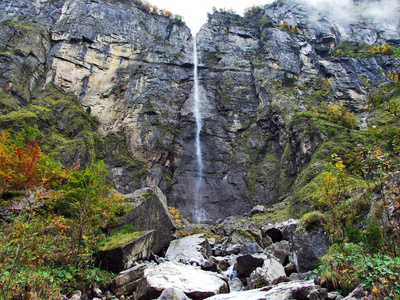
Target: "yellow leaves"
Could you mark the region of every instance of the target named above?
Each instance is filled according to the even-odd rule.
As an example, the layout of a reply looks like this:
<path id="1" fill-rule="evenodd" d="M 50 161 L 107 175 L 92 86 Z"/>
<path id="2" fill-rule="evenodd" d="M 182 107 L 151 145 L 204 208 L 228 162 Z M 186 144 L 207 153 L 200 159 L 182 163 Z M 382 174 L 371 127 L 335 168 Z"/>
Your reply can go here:
<path id="1" fill-rule="evenodd" d="M 389 55 L 394 53 L 395 47 L 386 43 L 385 43 L 381 45 L 376 45 L 371 48 L 368 52 L 375 54 L 384 54 Z"/>
<path id="2" fill-rule="evenodd" d="M 332 154 L 332 159 L 335 163 L 335 167 L 341 172 L 343 172 L 345 168 L 345 164 L 344 166 L 342 159 L 336 154 Z"/>
<path id="3" fill-rule="evenodd" d="M 334 104 L 330 102 L 325 109 L 328 116 L 330 120 L 331 121 L 347 128 L 353 129 L 357 127 L 358 121 L 354 114 L 348 111 L 346 107 L 345 107 L 341 104 Z"/>
<path id="4" fill-rule="evenodd" d="M 350 270 L 346 268 L 342 270 L 341 269 L 341 273 L 345 274 L 349 273 Z"/>
<path id="5" fill-rule="evenodd" d="M 183 219 L 182 218 L 179 210 L 171 206 L 168 207 L 171 217 L 175 224 L 181 224 L 183 223 Z"/>
<path id="6" fill-rule="evenodd" d="M 374 286 L 372 290 L 372 294 L 376 296 L 377 294 L 378 296 L 379 290 L 374 284 Z"/>
<path id="7" fill-rule="evenodd" d="M 53 220 L 53 224 L 58 227 L 62 229 L 67 229 L 71 227 L 62 222 L 57 220 Z"/>

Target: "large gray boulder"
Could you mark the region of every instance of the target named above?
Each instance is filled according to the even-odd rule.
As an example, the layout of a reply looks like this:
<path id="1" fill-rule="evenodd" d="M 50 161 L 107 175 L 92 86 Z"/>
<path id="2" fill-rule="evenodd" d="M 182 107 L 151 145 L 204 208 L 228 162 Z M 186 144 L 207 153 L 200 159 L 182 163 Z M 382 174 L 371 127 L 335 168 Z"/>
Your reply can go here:
<path id="1" fill-rule="evenodd" d="M 165 289 L 157 299 L 158 300 L 190 300 L 181 290 L 174 288 L 167 288 L 169 289 Z"/>
<path id="2" fill-rule="evenodd" d="M 311 281 L 297 281 L 281 283 L 275 286 L 267 287 L 253 290 L 233 292 L 229 294 L 223 295 L 218 295 L 208 298 L 208 300 L 254 300 L 266 299 L 277 300 L 302 299 L 309 299 L 308 296 L 311 292 L 315 291 L 319 292 L 321 290 L 322 295 L 324 292 L 320 286 L 316 285 Z"/>
<path id="3" fill-rule="evenodd" d="M 252 255 L 248 254 L 246 255 L 238 256 L 236 261 L 235 268 L 238 273 L 243 276 L 249 276 L 256 268 L 260 267 L 264 264 L 264 260 L 267 259 L 267 256 L 263 254 L 258 254 Z"/>
<path id="4" fill-rule="evenodd" d="M 148 188 L 146 194 L 147 199 L 138 206 L 132 210 L 124 217 L 118 223 L 113 229 L 117 231 L 122 229 L 124 225 L 131 224 L 139 231 L 150 230 L 154 230 L 155 234 L 151 250 L 154 254 L 168 246 L 171 240 L 175 238 L 174 232 L 177 230 L 174 223 L 170 216 L 165 195 L 162 193 L 160 189 L 155 187 L 156 188 Z"/>
<path id="5" fill-rule="evenodd" d="M 274 243 L 278 242 L 282 240 L 288 240 L 288 242 L 296 229 L 298 222 L 298 220 L 291 219 L 289 220 L 280 222 L 268 223 L 267 223 L 262 226 L 262 230 L 265 235 L 271 238 Z"/>
<path id="6" fill-rule="evenodd" d="M 217 294 L 229 292 L 229 287 L 226 281 L 226 278 L 219 274 L 211 272 L 207 272 L 192 266 L 179 263 L 175 261 L 173 262 L 168 262 L 147 268 L 144 273 L 143 278 L 140 282 L 137 288 L 137 299 L 140 300 L 154 299 L 160 296 L 163 290 L 170 288 L 176 288 L 184 292 L 190 299 L 203 299 Z"/>
<path id="7" fill-rule="evenodd" d="M 266 248 L 265 252 L 270 254 L 274 256 L 282 265 L 286 265 L 289 261 L 290 249 L 290 244 L 287 240 L 282 240 L 282 241 L 274 243 Z"/>
<path id="8" fill-rule="evenodd" d="M 121 271 L 129 268 L 133 266 L 135 262 L 139 260 L 148 259 L 152 252 L 152 248 L 154 244 L 155 235 L 155 231 L 153 230 L 143 234 L 139 237 L 133 240 L 126 244 L 99 252 L 97 259 L 100 268 L 111 271 L 117 273 Z"/>
<path id="9" fill-rule="evenodd" d="M 221 223 L 226 233 L 227 234 L 235 234 L 239 233 L 243 235 L 244 233 L 250 238 L 254 239 L 255 242 L 262 248 L 266 247 L 272 243 L 271 239 L 265 235 L 259 226 L 255 223 L 250 221 L 246 221 L 239 219 L 235 217 L 229 217 Z"/>
<path id="10" fill-rule="evenodd" d="M 286 274 L 284 268 L 280 262 L 274 258 L 269 258 L 264 261 L 263 265 L 252 272 L 248 280 L 249 289 L 253 289 L 258 288 L 265 286 L 276 284 L 279 279 L 286 277 Z"/>
<path id="11" fill-rule="evenodd" d="M 142 263 L 119 273 L 113 280 L 111 285 L 111 289 L 114 294 L 118 297 L 124 295 L 131 295 L 137 288 L 138 283 L 142 278 L 145 270 L 149 265 L 145 263 Z"/>
<path id="12" fill-rule="evenodd" d="M 204 234 L 198 234 L 196 235 L 190 236 L 175 240 L 171 242 L 167 250 L 165 257 L 166 259 L 171 261 L 174 260 L 187 264 L 192 262 L 196 262 L 200 264 L 210 257 L 211 253 L 211 248 Z"/>
<path id="13" fill-rule="evenodd" d="M 306 272 L 314 269 L 316 265 L 315 266 L 315 261 L 323 256 L 327 251 L 329 247 L 329 242 L 327 233 L 323 227 L 315 227 L 311 229 L 299 231 L 293 234 L 291 242 L 291 255 L 290 260 L 296 267 L 297 272 Z"/>

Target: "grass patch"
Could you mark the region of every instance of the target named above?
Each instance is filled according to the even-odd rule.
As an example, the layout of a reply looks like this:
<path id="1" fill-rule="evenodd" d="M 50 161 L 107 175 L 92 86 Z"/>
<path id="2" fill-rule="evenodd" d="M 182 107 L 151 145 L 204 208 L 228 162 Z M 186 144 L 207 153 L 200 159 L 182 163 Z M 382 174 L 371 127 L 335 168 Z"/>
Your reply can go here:
<path id="1" fill-rule="evenodd" d="M 144 233 L 142 232 L 136 231 L 136 229 L 131 225 L 125 225 L 123 229 L 121 231 L 112 233 L 111 236 L 103 240 L 99 245 L 100 250 L 105 251 L 103 250 L 107 250 L 121 246 L 128 243 L 133 240 L 136 239 Z"/>
<path id="2" fill-rule="evenodd" d="M 285 205 L 282 209 L 281 205 L 285 202 L 281 202 L 272 206 L 272 207 L 267 209 L 267 212 L 253 215 L 250 219 L 254 222 L 258 224 L 263 224 L 267 222 L 274 221 L 282 221 L 287 220 L 293 218 L 293 216 L 290 211 L 288 205 Z"/>

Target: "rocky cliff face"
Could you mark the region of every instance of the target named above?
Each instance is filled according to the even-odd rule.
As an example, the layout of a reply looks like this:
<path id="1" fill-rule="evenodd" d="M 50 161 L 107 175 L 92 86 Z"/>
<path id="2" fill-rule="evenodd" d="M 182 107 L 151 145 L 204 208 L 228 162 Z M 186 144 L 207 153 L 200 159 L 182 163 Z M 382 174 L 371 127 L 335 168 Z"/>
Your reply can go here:
<path id="1" fill-rule="evenodd" d="M 362 106 L 365 102 L 364 85 L 358 76 L 375 79 L 379 76 L 379 68 L 386 70 L 394 67 L 394 62 L 388 56 L 376 55 L 345 55 L 334 51 L 347 44 L 354 46 L 392 44 L 399 45 L 400 40 L 398 22 L 370 20 L 367 24 L 364 20 L 335 20 L 324 14 L 319 14 L 310 7 L 292 2 L 282 5 L 276 4 L 251 10 L 243 17 L 224 12 L 214 12 L 197 35 L 202 67 L 200 71 L 203 99 L 204 130 L 201 134 L 205 164 L 202 194 L 205 208 L 211 218 L 218 218 L 248 210 L 256 204 L 273 204 L 291 191 L 294 180 L 304 166 L 308 164 L 318 145 L 328 137 L 311 131 L 306 119 L 294 121 L 291 116 L 297 111 L 330 102 L 344 101 L 347 107 L 358 115 L 361 124 L 366 116 Z M 190 210 L 190 194 L 182 192 L 190 182 L 193 158 L 192 143 L 185 142 L 189 135 L 177 140 L 186 154 L 179 160 L 175 174 L 171 200 L 181 207 L 188 202 L 185 211 Z"/>
<path id="2" fill-rule="evenodd" d="M 132 1 L 4 1 L 0 4 L 2 24 L 5 29 L 2 39 L 4 47 L 1 86 L 22 99 L 32 98 L 31 95 L 52 85 L 60 88 L 64 94 L 72 93 L 79 97 L 81 108 L 96 116 L 99 122 L 98 128 L 104 143 L 93 145 L 98 158 L 105 158 L 110 168 L 110 172 L 120 192 L 127 193 L 146 185 L 159 185 L 165 190 L 167 186 L 167 178 L 171 178 L 175 137 L 180 117 L 180 111 L 190 93 L 192 76 L 190 31 L 184 24 L 169 17 L 150 13 L 148 8 Z M 58 120 L 55 130 L 62 131 L 71 125 L 63 120 Z M 63 161 L 71 165 L 82 163 L 79 158 L 69 159 L 64 156 Z M 21 45 L 19 40 L 25 41 L 25 36 L 29 43 Z M 18 35 L 18 42 L 12 39 Z M 27 68 L 33 71 L 26 74 Z"/>
<path id="3" fill-rule="evenodd" d="M 192 36 L 188 28 L 170 17 L 152 13 L 144 6 L 133 1 L 68 0 L 54 1 L 5 0 L 0 3 L 1 15 L 0 86 L 18 99 L 18 104 L 6 106 L 0 121 L 3 128 L 27 119 L 27 113 L 17 120 L 6 119 L 9 114 L 24 110 L 38 114 L 29 123 L 38 124 L 43 133 L 47 130 L 78 141 L 78 148 L 68 148 L 61 137 L 54 143 L 65 163 L 72 165 L 89 161 L 91 157 L 105 158 L 119 192 L 129 193 L 142 186 L 159 186 L 168 196 L 169 202 L 190 218 L 194 202 L 193 185 L 197 175 L 194 144 L 195 121 L 191 112 L 193 83 Z M 243 17 L 225 12 L 214 12 L 197 35 L 200 63 L 199 69 L 203 124 L 201 135 L 204 169 L 200 198 L 208 218 L 215 219 L 246 212 L 256 204 L 273 204 L 292 191 L 292 184 L 326 135 L 311 130 L 307 118 L 293 118 L 294 112 L 332 101 L 343 101 L 362 121 L 367 117 L 362 107 L 365 99 L 362 81 L 357 76 L 378 78 L 380 69 L 387 70 L 396 66 L 391 57 L 366 51 L 370 45 L 400 45 L 399 21 L 390 19 L 384 21 L 354 19 L 350 22 L 317 12 L 313 8 L 293 2 L 282 4 L 277 3 L 252 9 Z M 60 103 L 65 95 L 76 98 L 73 114 Z M 55 87 L 59 96 L 50 103 L 45 96 L 54 94 L 50 87 Z M 85 133 L 86 127 L 97 128 L 100 136 Z M 93 114 L 99 120 L 96 126 Z M 43 120 L 43 113 L 50 117 Z M 86 120 L 84 124 L 76 120 Z"/>

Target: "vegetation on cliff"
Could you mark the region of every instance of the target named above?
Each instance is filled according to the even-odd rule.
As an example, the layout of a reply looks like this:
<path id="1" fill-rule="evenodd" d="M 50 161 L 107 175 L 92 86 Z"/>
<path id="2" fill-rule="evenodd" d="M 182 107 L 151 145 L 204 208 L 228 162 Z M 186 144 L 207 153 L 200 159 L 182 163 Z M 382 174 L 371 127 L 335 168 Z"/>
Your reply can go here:
<path id="1" fill-rule="evenodd" d="M 129 206 L 117 195 L 113 193 L 107 175 L 105 164 L 101 160 L 86 167 L 77 166 L 73 169 L 64 168 L 61 163 L 52 159 L 43 153 L 36 139 L 38 131 L 31 127 L 25 127 L 20 131 L 11 134 L 7 131 L 0 131 L 0 198 L 2 212 L 1 216 L 0 237 L 2 241 L 0 248 L 0 298 L 5 299 L 59 299 L 62 292 L 66 293 L 72 288 L 88 288 L 93 284 L 109 279 L 108 273 L 94 268 L 93 254 L 105 237 L 109 225 L 126 212 Z"/>
<path id="2" fill-rule="evenodd" d="M 399 70 L 383 74 L 385 79 L 379 82 L 365 82 L 369 96 L 368 106 L 370 111 L 367 129 L 357 133 L 352 132 L 349 128 L 340 130 L 347 132 L 347 138 L 341 137 L 336 146 L 332 144 L 328 147 L 322 143 L 326 158 L 324 170 L 315 175 L 303 188 L 307 194 L 302 194 L 308 201 L 310 210 L 318 210 L 305 216 L 305 222 L 312 222 L 311 215 L 322 214 L 321 221 L 329 232 L 332 244 L 329 251 L 321 260 L 320 270 L 323 282 L 331 289 L 339 289 L 346 295 L 361 283 L 368 289 L 373 299 L 397 299 L 400 295 L 400 229 L 399 225 L 400 219 L 399 182 L 400 165 L 399 156 L 400 146 L 399 117 L 398 108 L 400 104 L 400 89 Z M 338 133 L 337 128 L 331 135 L 333 140 Z M 316 159 L 317 151 L 311 159 Z"/>

